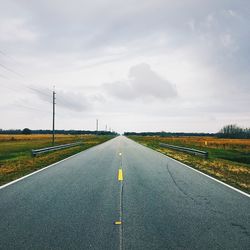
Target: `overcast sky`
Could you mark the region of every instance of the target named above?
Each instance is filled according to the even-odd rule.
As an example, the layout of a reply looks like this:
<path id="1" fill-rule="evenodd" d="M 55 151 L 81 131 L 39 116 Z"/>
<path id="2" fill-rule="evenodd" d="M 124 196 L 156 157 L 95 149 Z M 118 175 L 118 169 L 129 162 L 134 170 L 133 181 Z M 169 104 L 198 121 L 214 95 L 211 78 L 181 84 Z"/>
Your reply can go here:
<path id="1" fill-rule="evenodd" d="M 13 128 L 50 129 L 52 125 L 52 92 L 54 84 L 57 98 L 56 115 L 56 129 L 95 129 L 95 118 L 99 119 L 100 129 L 105 129 L 106 125 L 119 132 L 128 131 L 153 131 L 216 132 L 224 125 L 233 123 L 250 128 L 250 0 L 244 0 L 88 0 L 35 0 L 0 0 L 0 109 L 1 115 L 0 128 L 8 129 Z"/>

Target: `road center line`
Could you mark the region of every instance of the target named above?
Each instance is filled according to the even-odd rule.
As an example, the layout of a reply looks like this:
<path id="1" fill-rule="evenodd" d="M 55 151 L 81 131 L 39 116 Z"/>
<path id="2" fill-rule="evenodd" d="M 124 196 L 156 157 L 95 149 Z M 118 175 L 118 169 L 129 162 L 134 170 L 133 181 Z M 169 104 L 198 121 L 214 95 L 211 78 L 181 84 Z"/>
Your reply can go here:
<path id="1" fill-rule="evenodd" d="M 119 199 L 119 220 L 115 222 L 115 225 L 119 225 L 119 250 L 122 250 L 123 248 L 123 220 L 122 222 L 123 216 L 123 179 L 124 181 L 123 172 L 123 168 L 122 170 L 123 163 L 122 165 L 123 161 L 122 153 L 120 150 L 119 154 L 120 162 L 120 168 L 118 170 L 118 181 L 120 182 Z"/>
<path id="2" fill-rule="evenodd" d="M 119 225 L 119 250 L 122 250 L 123 248 L 123 223 L 122 219 L 123 215 L 123 183 L 121 180 L 120 185 L 120 192 L 118 193 L 120 193 L 119 197 L 120 195 L 119 204 L 119 223 L 116 225 Z"/>
<path id="3" fill-rule="evenodd" d="M 123 181 L 123 170 L 120 168 L 118 171 L 118 181 Z"/>

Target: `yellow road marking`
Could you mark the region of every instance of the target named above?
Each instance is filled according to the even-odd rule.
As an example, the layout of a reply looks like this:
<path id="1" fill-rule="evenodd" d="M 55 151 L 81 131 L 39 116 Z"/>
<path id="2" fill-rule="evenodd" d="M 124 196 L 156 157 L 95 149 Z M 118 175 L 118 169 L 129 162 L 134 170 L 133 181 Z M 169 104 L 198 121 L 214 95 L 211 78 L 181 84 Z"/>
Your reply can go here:
<path id="1" fill-rule="evenodd" d="M 118 172 L 118 181 L 123 181 L 123 173 L 122 169 L 119 169 Z"/>
<path id="2" fill-rule="evenodd" d="M 121 225 L 123 223 L 120 221 L 115 221 L 115 223 L 113 224 L 117 225 Z"/>

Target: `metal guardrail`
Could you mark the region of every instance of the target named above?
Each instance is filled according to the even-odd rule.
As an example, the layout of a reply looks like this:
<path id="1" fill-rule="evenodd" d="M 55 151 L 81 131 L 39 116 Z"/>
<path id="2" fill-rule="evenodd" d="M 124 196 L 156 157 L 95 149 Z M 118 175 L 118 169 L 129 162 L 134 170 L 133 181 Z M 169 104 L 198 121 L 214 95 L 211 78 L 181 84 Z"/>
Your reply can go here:
<path id="1" fill-rule="evenodd" d="M 208 158 L 208 152 L 204 151 L 196 150 L 197 149 L 183 147 L 177 146 L 172 145 L 163 143 L 159 143 L 159 145 L 163 147 L 172 149 L 183 152 L 190 153 L 196 155 L 200 155 L 206 158 Z"/>
<path id="2" fill-rule="evenodd" d="M 66 144 L 50 147 L 38 149 L 33 150 L 35 149 L 33 149 L 31 150 L 32 156 L 36 157 L 35 156 L 37 155 L 49 152 L 58 150 L 67 148 L 77 146 L 83 143 L 84 142 L 78 142 L 74 143 Z"/>

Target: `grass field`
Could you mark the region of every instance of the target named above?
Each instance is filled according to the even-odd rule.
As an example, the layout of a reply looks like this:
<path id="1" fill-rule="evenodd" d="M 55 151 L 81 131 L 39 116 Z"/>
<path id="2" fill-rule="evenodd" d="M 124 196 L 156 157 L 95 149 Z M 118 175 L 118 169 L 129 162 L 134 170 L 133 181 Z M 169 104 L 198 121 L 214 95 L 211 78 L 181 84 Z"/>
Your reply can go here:
<path id="1" fill-rule="evenodd" d="M 35 158 L 31 156 L 31 149 L 36 149 L 51 146 L 51 135 L 0 135 L 0 185 L 4 184 L 48 165 L 63 159 L 74 154 L 96 145 L 104 142 L 114 137 L 110 136 L 80 135 L 56 135 L 55 145 L 70 143 L 78 141 L 83 141 L 82 145 L 66 149 L 40 155 Z"/>
<path id="2" fill-rule="evenodd" d="M 244 191 L 250 193 L 250 139 L 221 139 L 213 137 L 169 137 L 147 136 L 129 136 L 129 138 L 169 156 L 212 176 Z M 160 147 L 159 142 L 175 145 L 199 149 L 209 152 L 209 155 L 208 159 L 169 149 Z"/>

